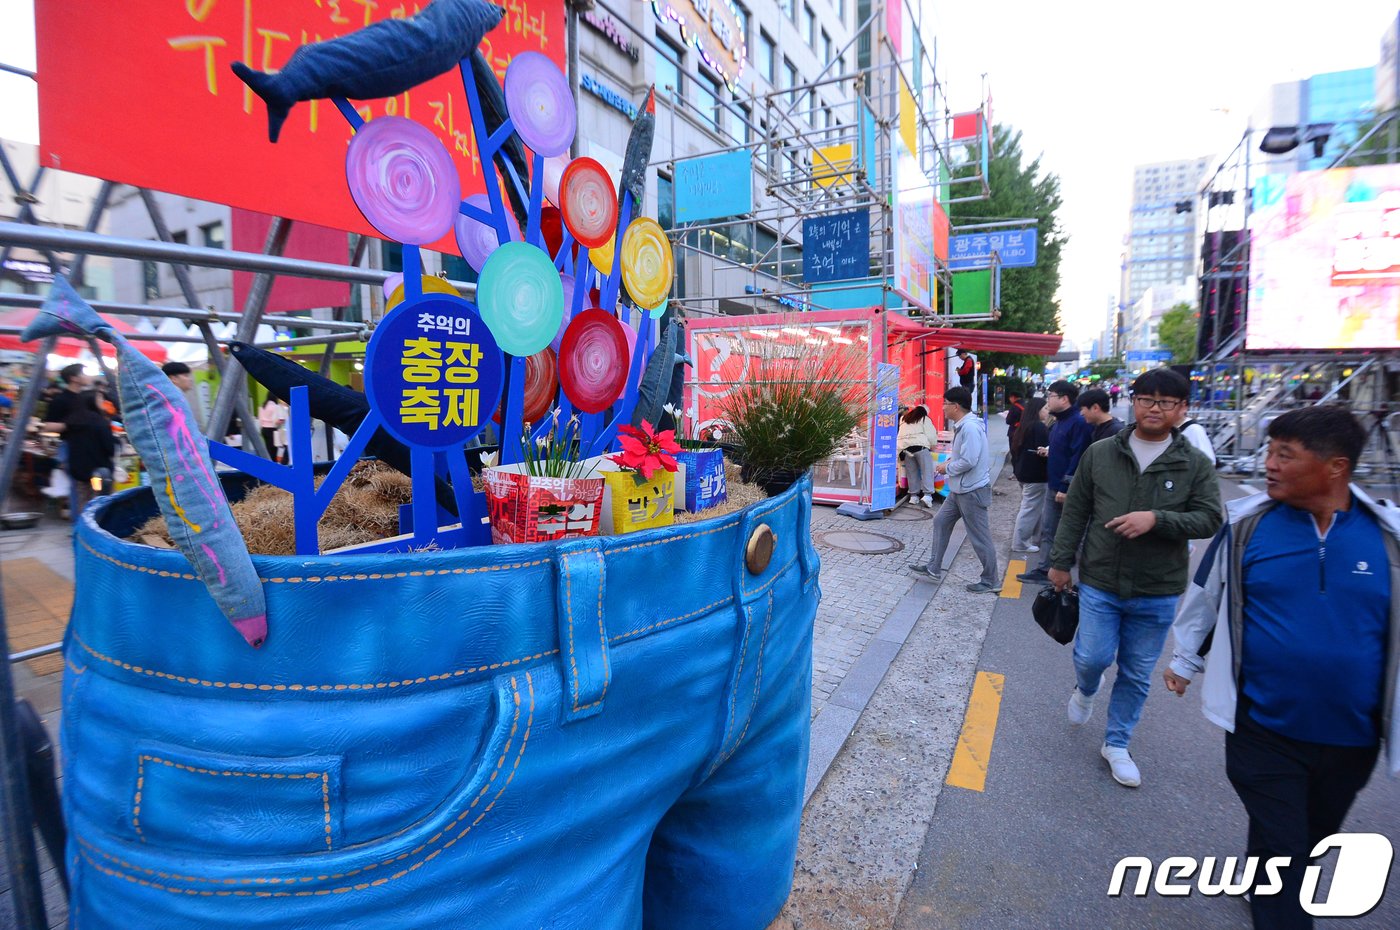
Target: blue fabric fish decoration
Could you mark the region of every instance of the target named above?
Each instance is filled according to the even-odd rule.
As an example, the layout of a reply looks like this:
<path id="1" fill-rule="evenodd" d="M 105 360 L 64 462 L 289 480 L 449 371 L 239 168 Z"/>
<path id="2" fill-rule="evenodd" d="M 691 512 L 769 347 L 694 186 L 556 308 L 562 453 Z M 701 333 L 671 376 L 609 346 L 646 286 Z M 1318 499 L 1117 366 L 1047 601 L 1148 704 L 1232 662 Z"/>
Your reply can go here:
<path id="1" fill-rule="evenodd" d="M 620 180 L 620 191 L 632 192 L 635 216 L 640 214 L 641 206 L 644 202 L 646 172 L 652 150 L 655 127 L 655 90 L 653 85 L 649 90 L 646 100 L 638 110 L 627 143 Z"/>
<path id="2" fill-rule="evenodd" d="M 505 10 L 485 0 L 436 0 L 412 18 L 383 20 L 342 37 L 299 47 L 279 73 L 259 72 L 238 61 L 231 65 L 233 72 L 260 96 L 267 105 L 269 142 L 276 143 L 283 123 L 295 102 L 332 97 L 366 100 L 394 96 L 449 70 L 471 54 L 484 36 L 500 22 Z"/>
<path id="3" fill-rule="evenodd" d="M 151 488 L 177 547 L 185 555 L 217 604 L 241 636 L 254 648 L 262 645 L 268 632 L 263 588 L 214 469 L 204 437 L 197 431 L 195 418 L 182 393 L 157 366 L 138 351 L 91 308 L 62 276 L 56 276 L 41 310 L 20 335 L 25 342 L 50 336 L 91 335 L 113 344 L 117 348 L 119 396 L 126 433 L 151 475 Z"/>

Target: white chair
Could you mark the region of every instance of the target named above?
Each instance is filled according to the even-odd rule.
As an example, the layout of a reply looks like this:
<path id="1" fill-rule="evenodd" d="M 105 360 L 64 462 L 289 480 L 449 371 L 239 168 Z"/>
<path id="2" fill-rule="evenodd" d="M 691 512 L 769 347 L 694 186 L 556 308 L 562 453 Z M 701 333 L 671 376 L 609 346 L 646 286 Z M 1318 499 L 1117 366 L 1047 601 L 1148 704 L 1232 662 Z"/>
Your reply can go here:
<path id="1" fill-rule="evenodd" d="M 845 438 L 835 454 L 828 459 L 827 474 L 827 482 L 834 480 L 834 472 L 842 462 L 846 465 L 849 482 L 852 487 L 861 487 L 867 456 L 864 438 L 855 432 Z"/>

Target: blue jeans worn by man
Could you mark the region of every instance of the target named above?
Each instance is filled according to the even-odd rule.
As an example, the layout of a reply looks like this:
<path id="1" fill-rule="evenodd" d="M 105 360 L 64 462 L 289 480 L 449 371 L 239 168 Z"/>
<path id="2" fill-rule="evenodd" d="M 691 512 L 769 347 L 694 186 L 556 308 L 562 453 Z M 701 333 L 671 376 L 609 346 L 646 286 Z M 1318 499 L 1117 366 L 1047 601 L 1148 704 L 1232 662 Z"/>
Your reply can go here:
<path id="1" fill-rule="evenodd" d="M 1109 701 L 1105 745 L 1127 749 L 1147 696 L 1151 677 L 1172 623 L 1178 598 L 1174 595 L 1123 598 L 1087 584 L 1080 584 L 1080 622 L 1072 651 L 1077 688 L 1088 699 L 1098 692 L 1103 674 L 1117 659 L 1118 673 Z"/>

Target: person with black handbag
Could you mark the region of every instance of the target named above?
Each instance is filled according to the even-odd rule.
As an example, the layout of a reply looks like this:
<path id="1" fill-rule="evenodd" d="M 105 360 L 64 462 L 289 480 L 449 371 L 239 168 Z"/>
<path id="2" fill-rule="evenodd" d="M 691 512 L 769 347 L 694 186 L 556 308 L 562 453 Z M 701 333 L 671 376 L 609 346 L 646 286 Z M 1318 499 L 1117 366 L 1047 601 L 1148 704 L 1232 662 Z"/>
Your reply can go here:
<path id="1" fill-rule="evenodd" d="M 1140 786 L 1142 776 L 1127 748 L 1149 692 L 1151 678 L 1173 620 L 1178 598 L 1186 590 L 1190 539 L 1211 537 L 1223 523 L 1223 509 L 1213 463 L 1173 429 L 1176 408 L 1188 401 L 1190 386 L 1184 376 L 1165 367 L 1141 374 L 1131 386 L 1136 426 L 1090 446 L 1083 454 L 1070 486 L 1049 559 L 1049 581 L 1058 592 L 1071 585 L 1070 569 L 1078 562 L 1080 603 L 1073 657 L 1076 682 L 1066 708 L 1071 724 L 1087 723 L 1106 668 L 1117 664 L 1102 753 L 1119 785 Z"/>

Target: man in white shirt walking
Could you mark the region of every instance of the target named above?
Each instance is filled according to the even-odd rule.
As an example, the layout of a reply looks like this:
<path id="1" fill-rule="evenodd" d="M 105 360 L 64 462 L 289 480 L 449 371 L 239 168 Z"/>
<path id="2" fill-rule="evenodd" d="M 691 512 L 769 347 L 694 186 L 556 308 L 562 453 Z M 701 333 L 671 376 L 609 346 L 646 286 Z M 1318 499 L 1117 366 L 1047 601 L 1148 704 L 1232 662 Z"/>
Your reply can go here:
<path id="1" fill-rule="evenodd" d="M 917 575 L 937 581 L 943 579 L 942 562 L 954 526 L 959 519 L 964 519 L 968 538 L 984 569 L 980 580 L 966 587 L 973 593 L 1000 592 L 1001 584 L 990 527 L 989 512 L 991 501 L 991 458 L 984 427 L 980 418 L 971 415 L 972 394 L 963 387 L 953 387 L 945 393 L 944 413 L 947 420 L 953 423 L 954 437 L 949 461 L 934 466 L 939 473 L 946 473 L 948 496 L 934 517 L 932 556 L 928 564 L 914 564 L 910 569 Z"/>

